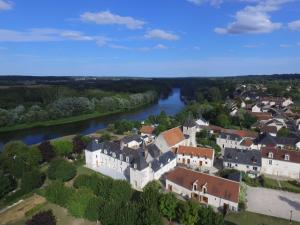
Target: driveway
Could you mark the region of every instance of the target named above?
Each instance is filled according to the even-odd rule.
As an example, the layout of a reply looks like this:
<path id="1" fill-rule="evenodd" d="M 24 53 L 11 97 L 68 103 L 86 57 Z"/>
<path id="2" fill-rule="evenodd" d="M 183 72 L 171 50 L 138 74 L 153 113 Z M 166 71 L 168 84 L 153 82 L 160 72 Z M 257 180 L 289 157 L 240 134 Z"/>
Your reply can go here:
<path id="1" fill-rule="evenodd" d="M 270 189 L 262 188 L 247 187 L 247 211 L 268 215 L 278 217 L 284 218 L 290 220 L 291 211 L 292 209 L 292 220 L 300 221 L 300 194 Z"/>

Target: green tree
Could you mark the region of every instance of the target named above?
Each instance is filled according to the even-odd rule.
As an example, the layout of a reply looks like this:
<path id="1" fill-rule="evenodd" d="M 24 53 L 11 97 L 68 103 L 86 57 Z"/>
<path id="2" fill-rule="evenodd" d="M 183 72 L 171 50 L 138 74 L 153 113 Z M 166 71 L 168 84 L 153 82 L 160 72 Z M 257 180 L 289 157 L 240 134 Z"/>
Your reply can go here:
<path id="1" fill-rule="evenodd" d="M 48 177 L 53 180 L 69 181 L 70 180 L 76 175 L 76 167 L 71 163 L 63 159 L 56 159 L 51 162 L 49 167 L 48 170 Z"/>
<path id="2" fill-rule="evenodd" d="M 70 155 L 72 153 L 73 149 L 73 145 L 71 141 L 67 140 L 56 140 L 58 141 L 53 141 L 52 144 L 54 148 L 54 150 L 56 154 L 57 155 L 62 157 L 66 157 Z"/>
<path id="3" fill-rule="evenodd" d="M 162 197 L 160 199 L 160 209 L 163 215 L 168 218 L 170 222 L 174 219 L 175 219 L 176 216 L 177 200 L 173 193 L 169 193 L 162 195 Z"/>
<path id="4" fill-rule="evenodd" d="M 38 145 L 38 149 L 40 150 L 42 157 L 43 161 L 48 162 L 49 162 L 55 157 L 55 153 L 53 149 L 53 147 L 50 142 L 51 141 L 46 141 L 42 142 L 42 143 Z"/>
<path id="5" fill-rule="evenodd" d="M 29 192 L 36 188 L 40 187 L 43 183 L 45 179 L 45 175 L 41 173 L 37 170 L 33 170 L 31 171 L 25 172 L 22 177 L 21 188 L 24 192 Z"/>
<path id="6" fill-rule="evenodd" d="M 4 174 L 4 173 L 1 169 L 0 171 L 0 199 L 8 193 L 15 189 L 17 186 L 17 184 L 15 180 L 12 176 L 8 174 Z"/>
<path id="7" fill-rule="evenodd" d="M 27 222 L 26 220 L 26 225 L 56 225 L 56 219 L 51 209 L 47 211 L 43 211 L 36 214 L 30 219 Z"/>
<path id="8" fill-rule="evenodd" d="M 179 206 L 178 210 L 179 220 L 180 222 L 186 225 L 195 225 L 197 222 L 199 218 L 199 213 L 198 215 L 199 209 L 199 204 L 195 202 L 191 201 L 187 201 L 189 202 L 182 202 Z"/>
<path id="9" fill-rule="evenodd" d="M 84 217 L 88 206 L 90 202 L 94 197 L 94 195 L 92 191 L 90 189 L 86 188 L 81 188 L 73 195 L 72 195 L 67 204 L 67 207 L 69 211 L 72 216 L 82 218 Z"/>
<path id="10" fill-rule="evenodd" d="M 229 128 L 229 127 L 231 123 L 230 124 L 230 120 L 229 116 L 224 113 L 220 113 L 217 117 L 216 122 L 216 124 L 220 126 L 225 128 Z"/>
<path id="11" fill-rule="evenodd" d="M 125 203 L 129 201 L 132 195 L 132 189 L 130 185 L 127 181 L 117 180 L 115 180 L 112 185 L 110 191 L 110 197 L 109 195 L 110 200 L 114 200 L 120 204 L 121 204 Z"/>
<path id="12" fill-rule="evenodd" d="M 59 205 L 63 207 L 66 207 L 69 200 L 75 193 L 75 189 L 68 187 L 65 186 L 63 182 L 59 181 L 53 181 L 46 189 L 45 195 L 47 199 L 47 200 L 51 202 Z"/>
<path id="13" fill-rule="evenodd" d="M 288 137 L 290 133 L 290 130 L 287 128 L 282 127 L 278 132 L 277 135 L 279 137 Z"/>
<path id="14" fill-rule="evenodd" d="M 100 214 L 101 206 L 103 202 L 99 197 L 92 197 L 89 201 L 86 207 L 85 213 L 84 216 L 86 218 L 89 220 L 94 221 L 98 221 L 99 219 Z"/>

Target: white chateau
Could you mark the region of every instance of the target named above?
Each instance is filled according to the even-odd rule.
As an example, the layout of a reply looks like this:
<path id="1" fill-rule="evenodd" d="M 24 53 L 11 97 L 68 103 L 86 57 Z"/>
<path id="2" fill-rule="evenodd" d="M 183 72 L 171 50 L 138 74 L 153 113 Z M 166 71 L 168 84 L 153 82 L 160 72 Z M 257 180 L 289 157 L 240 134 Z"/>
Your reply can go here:
<path id="1" fill-rule="evenodd" d="M 179 146 L 196 145 L 195 137 L 196 133 L 196 127 L 184 127 L 182 131 L 179 126 L 163 132 L 157 137 L 155 141 L 150 143 L 144 139 L 145 134 L 152 135 L 152 131 L 149 129 L 143 129 L 143 136 L 137 135 L 128 136 L 117 142 L 101 142 L 97 139 L 93 139 L 85 150 L 86 167 L 116 179 L 121 179 L 128 180 L 135 189 L 140 190 L 149 182 L 153 180 L 158 180 L 161 176 L 175 167 L 177 163 L 176 160 L 176 156 L 172 151 L 173 148 L 177 148 Z M 152 140 L 154 137 L 150 136 Z"/>

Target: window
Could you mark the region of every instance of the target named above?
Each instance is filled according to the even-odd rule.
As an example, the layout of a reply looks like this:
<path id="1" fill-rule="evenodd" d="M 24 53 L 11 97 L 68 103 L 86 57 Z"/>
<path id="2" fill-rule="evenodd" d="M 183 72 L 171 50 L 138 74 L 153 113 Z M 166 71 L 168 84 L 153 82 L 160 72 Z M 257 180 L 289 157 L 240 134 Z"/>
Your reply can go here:
<path id="1" fill-rule="evenodd" d="M 194 190 L 197 190 L 197 184 L 194 184 L 193 187 Z"/>
<path id="2" fill-rule="evenodd" d="M 268 156 L 269 158 L 273 158 L 273 152 L 269 152 Z"/>
<path id="3" fill-rule="evenodd" d="M 236 168 L 238 165 L 239 164 L 235 164 Z"/>
<path id="4" fill-rule="evenodd" d="M 246 168 L 248 169 L 249 167 L 247 164 Z"/>
<path id="5" fill-rule="evenodd" d="M 288 161 L 289 161 L 289 154 L 285 154 L 285 160 Z"/>
<path id="6" fill-rule="evenodd" d="M 120 160 L 123 161 L 123 156 L 124 155 L 120 154 Z"/>
<path id="7" fill-rule="evenodd" d="M 257 171 L 257 167 L 253 167 L 253 170 L 256 171 Z"/>
<path id="8" fill-rule="evenodd" d="M 126 160 L 126 162 L 129 163 L 129 157 L 127 155 Z"/>
<path id="9" fill-rule="evenodd" d="M 104 153 L 107 154 L 107 150 L 104 150 Z"/>
<path id="10" fill-rule="evenodd" d="M 115 159 L 116 155 L 114 152 L 112 155 Z"/>
<path id="11" fill-rule="evenodd" d="M 269 165 L 272 165 L 272 160 L 269 160 Z"/>
<path id="12" fill-rule="evenodd" d="M 137 164 L 135 162 L 134 167 L 135 170 L 137 168 Z"/>

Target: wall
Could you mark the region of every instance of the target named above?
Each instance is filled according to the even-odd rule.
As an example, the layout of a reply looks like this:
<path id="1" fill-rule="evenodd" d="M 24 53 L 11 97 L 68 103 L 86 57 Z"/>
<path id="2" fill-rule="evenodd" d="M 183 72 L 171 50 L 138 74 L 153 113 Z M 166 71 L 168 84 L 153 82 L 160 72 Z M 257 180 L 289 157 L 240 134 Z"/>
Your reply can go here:
<path id="1" fill-rule="evenodd" d="M 189 165 L 193 167 L 201 168 L 204 167 L 209 168 L 213 166 L 213 160 L 209 158 L 205 159 L 204 157 L 197 158 L 199 157 L 195 156 L 187 155 L 177 154 L 177 162 L 181 164 L 184 164 Z M 190 160 L 190 164 L 187 164 L 187 160 L 189 159 Z M 200 166 L 200 161 L 202 161 L 202 166 Z M 185 163 L 183 163 L 183 159 L 185 159 Z"/>
<path id="2" fill-rule="evenodd" d="M 225 162 L 224 160 L 223 165 L 226 168 L 232 168 L 240 171 L 249 172 L 249 171 L 254 172 L 260 172 L 261 168 L 260 166 L 247 165 L 243 164 L 238 164 L 230 162 Z M 257 167 L 257 170 L 256 171 L 252 168 L 255 167 Z M 229 165 L 227 164 L 231 164 L 231 166 Z"/>
<path id="3" fill-rule="evenodd" d="M 292 179 L 299 179 L 300 177 L 300 163 L 294 163 L 287 161 L 276 160 L 267 158 L 262 158 L 262 167 L 261 172 L 267 174 L 271 175 L 288 177 Z M 272 165 L 269 165 L 269 160 L 272 160 Z"/>

